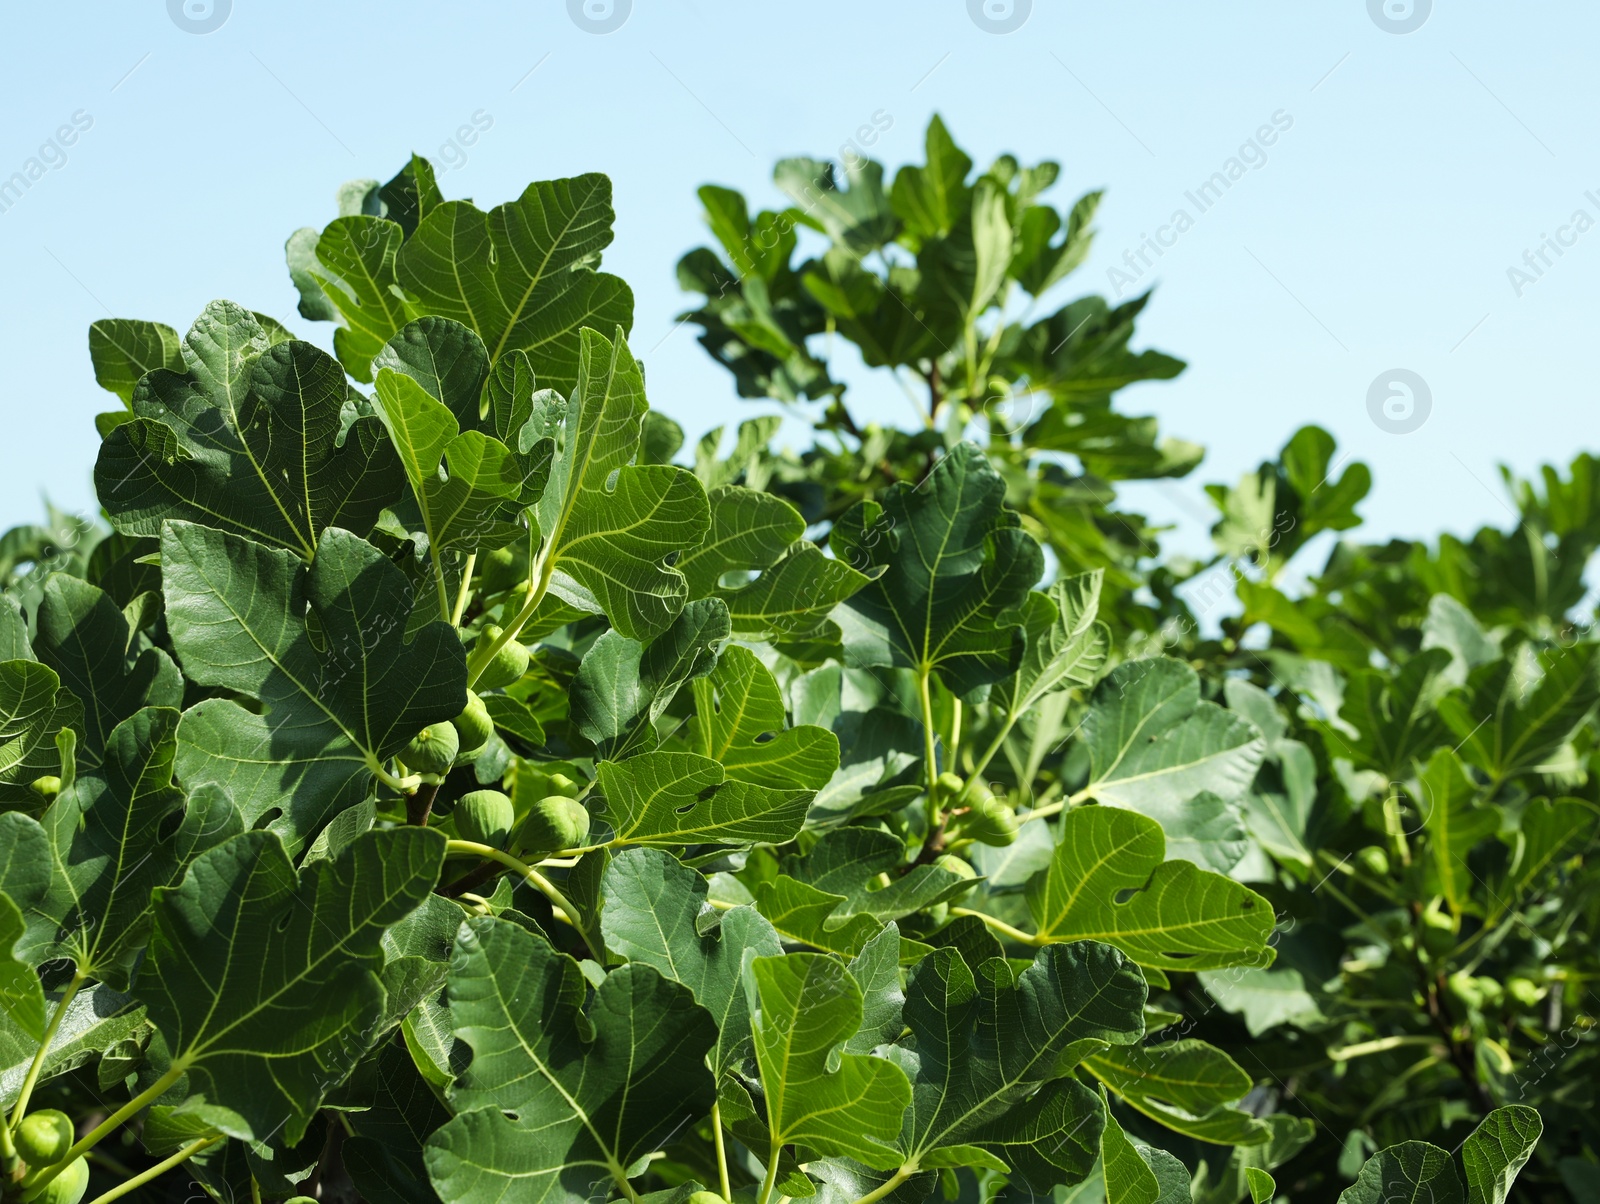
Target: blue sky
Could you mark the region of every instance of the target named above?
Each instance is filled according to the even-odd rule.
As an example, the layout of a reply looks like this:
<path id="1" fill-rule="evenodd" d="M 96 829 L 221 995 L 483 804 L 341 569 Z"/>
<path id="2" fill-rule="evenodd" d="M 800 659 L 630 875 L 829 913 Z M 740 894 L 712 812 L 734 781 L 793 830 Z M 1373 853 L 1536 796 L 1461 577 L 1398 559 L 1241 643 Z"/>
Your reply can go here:
<path id="1" fill-rule="evenodd" d="M 1104 292 L 1156 285 L 1140 341 L 1191 361 L 1179 381 L 1128 390 L 1123 405 L 1210 449 L 1188 481 L 1135 488 L 1132 502 L 1179 526 L 1179 546 L 1202 546 L 1205 481 L 1234 481 L 1306 421 L 1323 424 L 1377 476 L 1365 510 L 1372 536 L 1423 535 L 1507 521 L 1496 465 L 1528 472 L 1594 444 L 1591 336 L 1600 253 L 1600 161 L 1595 155 L 1599 6 L 1563 0 L 1523 5 L 1435 0 L 1413 33 L 1392 32 L 1360 0 L 1090 3 L 1036 0 L 1015 32 L 990 33 L 969 15 L 967 0 L 810 1 L 634 0 L 620 27 L 604 35 L 584 30 L 560 0 L 456 4 L 210 0 L 221 26 L 204 35 L 181 28 L 163 0 L 86 0 L 74 6 L 9 5 L 0 21 L 10 60 L 0 128 L 0 179 L 18 170 L 77 115 L 77 139 L 0 217 L 0 356 L 7 368 L 0 496 L 5 524 L 34 518 L 42 492 L 71 509 L 92 506 L 93 414 L 116 403 L 92 383 L 86 325 L 106 314 L 159 319 L 182 329 L 216 295 L 283 317 L 301 334 L 327 346 L 332 328 L 299 320 L 281 246 L 295 227 L 325 223 L 342 180 L 390 175 L 413 149 L 439 162 L 444 193 L 498 204 L 532 180 L 601 169 L 615 179 L 618 235 L 605 260 L 637 293 L 634 344 L 647 361 L 652 400 L 693 433 L 756 413 L 673 317 L 686 303 L 673 278 L 679 254 L 704 240 L 694 188 L 713 180 L 772 205 L 771 162 L 786 155 L 834 156 L 876 113 L 890 125 L 870 152 L 891 166 L 920 157 L 922 128 L 935 110 L 980 163 L 1005 150 L 1062 163 L 1057 203 L 1105 187 L 1096 248 L 1067 293 Z M 1416 375 L 1432 397 L 1426 421 L 1408 434 L 1381 429 L 1367 409 L 1372 382 L 1397 368 Z M 862 381 L 856 413 L 904 424 L 912 418 L 892 384 Z M 1235 157 L 1250 164 L 1220 199 L 1188 195 Z M 469 149 L 449 142 L 474 116 L 493 122 Z"/>

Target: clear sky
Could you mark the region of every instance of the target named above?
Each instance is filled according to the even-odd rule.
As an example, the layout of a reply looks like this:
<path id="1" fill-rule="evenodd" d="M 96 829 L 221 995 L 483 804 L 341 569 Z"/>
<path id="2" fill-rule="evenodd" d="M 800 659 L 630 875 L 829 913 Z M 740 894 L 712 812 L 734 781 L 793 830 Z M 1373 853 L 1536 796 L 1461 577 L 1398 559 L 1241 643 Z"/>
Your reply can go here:
<path id="1" fill-rule="evenodd" d="M 163 0 L 81 0 L 74 5 L 7 5 L 0 16 L 8 85 L 0 102 L 0 180 L 42 154 L 56 162 L 0 215 L 0 356 L 6 367 L 0 494 L 3 525 L 35 518 L 43 491 L 68 508 L 90 507 L 95 412 L 117 404 L 92 382 L 85 328 L 106 314 L 162 320 L 183 330 L 207 300 L 223 295 L 277 316 L 326 347 L 332 327 L 299 320 L 281 248 L 295 227 L 325 223 L 342 180 L 392 175 L 412 149 L 434 158 L 444 192 L 490 205 L 517 195 L 527 181 L 601 169 L 616 181 L 617 237 L 604 266 L 629 280 L 637 296 L 634 344 L 648 365 L 652 402 L 695 433 L 757 412 L 673 319 L 685 303 L 673 276 L 679 254 L 704 240 L 695 186 L 713 180 L 776 206 L 770 164 L 784 155 L 832 156 L 878 113 L 891 124 L 870 152 L 892 166 L 920 157 L 922 127 L 936 109 L 980 164 L 1003 151 L 1062 162 L 1056 202 L 1105 187 L 1096 249 L 1068 293 L 1132 291 L 1117 270 L 1157 287 L 1139 341 L 1190 360 L 1182 378 L 1126 391 L 1124 409 L 1159 414 L 1166 431 L 1207 444 L 1208 459 L 1186 482 L 1138 487 L 1132 501 L 1181 526 L 1180 543 L 1200 547 L 1204 481 L 1233 481 L 1305 422 L 1320 422 L 1375 469 L 1376 490 L 1364 508 L 1372 535 L 1424 535 L 1507 520 L 1496 465 L 1527 472 L 1596 444 L 1592 342 L 1600 251 L 1600 162 L 1596 156 L 1600 6 L 1575 0 L 1383 0 L 1396 11 L 1371 15 L 1368 0 L 1120 0 L 1012 0 L 1020 28 L 991 33 L 961 0 L 609 0 L 621 27 L 591 33 L 557 0 L 457 4 L 185 0 L 188 29 Z M 1425 422 L 1407 434 L 1384 429 L 1368 414 L 1371 385 L 1394 368 L 1416 374 L 1432 398 Z M 855 393 L 857 415 L 909 422 L 902 395 L 882 383 Z M 1250 165 L 1219 200 L 1190 193 L 1236 156 Z M 450 143 L 475 118 L 492 122 L 471 148 Z"/>

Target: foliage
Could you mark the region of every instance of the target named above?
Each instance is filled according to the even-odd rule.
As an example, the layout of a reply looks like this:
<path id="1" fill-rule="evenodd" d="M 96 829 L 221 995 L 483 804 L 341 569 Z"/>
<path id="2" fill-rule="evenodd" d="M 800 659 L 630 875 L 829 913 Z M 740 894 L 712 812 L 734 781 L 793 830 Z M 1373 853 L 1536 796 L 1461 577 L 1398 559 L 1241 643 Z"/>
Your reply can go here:
<path id="1" fill-rule="evenodd" d="M 0 795 L 0 1043 L 0 1165 L 6 1198 L 72 1196 L 91 1156 L 93 1191 L 165 1199 L 177 1164 L 215 1199 L 539 1200 L 857 1204 L 991 1198 L 1116 1202 L 1554 1198 L 1595 1192 L 1595 723 L 1600 655 L 1581 629 L 1582 567 L 1600 541 L 1592 461 L 1511 488 L 1519 526 L 1431 544 L 1345 542 L 1371 480 L 1311 427 L 1236 487 L 1218 487 L 1214 559 L 1162 558 L 1155 528 L 1116 505 L 1116 482 L 1187 474 L 1201 453 L 1113 406 L 1124 385 L 1176 376 L 1180 361 L 1130 345 L 1142 306 L 1056 296 L 1088 251 L 1098 193 L 1059 211 L 1041 198 L 1060 170 L 1003 157 L 979 174 L 936 118 L 923 165 L 779 163 L 788 208 L 755 213 L 729 188 L 701 190 L 716 244 L 681 261 L 703 342 L 747 397 L 775 400 L 816 426 L 811 448 L 782 451 L 770 413 L 705 436 L 682 465 L 683 432 L 647 405 L 627 286 L 598 270 L 613 218 L 604 176 L 541 182 L 490 212 L 441 197 L 426 161 L 341 189 L 339 217 L 288 242 L 303 318 L 336 322 L 332 356 L 248 308 L 214 301 L 186 332 L 134 319 L 95 323 L 89 343 L 97 378 L 124 407 L 103 415 L 96 480 L 110 533 L 59 514 L 0 538 Z M 919 430 L 858 422 L 831 334 L 913 390 Z M 1315 540 L 1329 558 L 1294 595 L 1283 584 Z"/>

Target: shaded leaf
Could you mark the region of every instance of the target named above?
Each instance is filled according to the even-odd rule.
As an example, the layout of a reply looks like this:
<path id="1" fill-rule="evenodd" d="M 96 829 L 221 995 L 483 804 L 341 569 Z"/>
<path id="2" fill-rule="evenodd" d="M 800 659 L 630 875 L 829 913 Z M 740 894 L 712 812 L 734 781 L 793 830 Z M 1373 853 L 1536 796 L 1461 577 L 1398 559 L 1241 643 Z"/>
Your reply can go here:
<path id="1" fill-rule="evenodd" d="M 600 920 L 608 949 L 631 962 L 646 964 L 692 990 L 695 1000 L 710 1013 L 717 1026 L 717 1037 L 708 1057 L 720 1080 L 751 1056 L 750 1024 L 742 980 L 753 958 L 783 954 L 775 929 L 748 905 L 719 913 L 707 903 L 708 888 L 704 878 L 666 853 L 651 849 L 628 849 L 614 856 L 604 874 L 605 906 Z"/>
<path id="2" fill-rule="evenodd" d="M 782 859 L 783 872 L 797 882 L 843 898 L 829 918 L 836 922 L 857 915 L 868 915 L 881 922 L 900 918 L 959 897 L 975 886 L 976 882 L 933 864 L 905 866 L 906 850 L 900 838 L 884 831 L 859 827 L 848 827 L 825 833 L 804 856 L 790 854 Z"/>
<path id="3" fill-rule="evenodd" d="M 354 1131 L 341 1148 L 343 1163 L 364 1198 L 392 1200 L 399 1204 L 437 1204 L 438 1198 L 429 1181 L 421 1150 L 428 1136 L 449 1120 L 449 1113 L 428 1088 L 403 1047 L 391 1041 L 382 1047 L 373 1063 L 373 1094 L 367 1109 L 350 1117 Z"/>
<path id="4" fill-rule="evenodd" d="M 726 608 L 719 599 L 706 599 L 687 603 L 666 629 L 644 644 L 613 629 L 602 634 L 584 656 L 570 690 L 572 724 L 582 736 L 594 744 L 600 756 L 615 760 L 655 748 L 659 740 L 653 726 L 684 684 L 714 671 L 718 650 L 732 633 Z"/>
<path id="5" fill-rule="evenodd" d="M 981 449 L 963 442 L 950 451 L 919 486 L 896 483 L 876 502 L 861 503 L 840 519 L 830 536 L 834 553 L 860 571 L 883 570 L 879 576 L 843 603 L 834 616 L 841 626 L 848 663 L 858 666 L 898 665 L 924 673 L 935 670 L 952 690 L 962 694 L 1010 675 L 1021 662 L 1024 648 L 1019 609 L 1044 567 L 1039 545 L 1019 527 L 1016 514 L 1003 508 L 1005 484 Z"/>
<path id="6" fill-rule="evenodd" d="M 1113 1048 L 1089 1055 L 1084 1066 L 1133 1108 L 1170 1129 L 1198 1140 L 1220 1145 L 1254 1145 L 1268 1140 L 1269 1128 L 1235 1105 L 1253 1086 L 1250 1076 L 1222 1050 L 1199 1040 L 1188 1039 L 1156 1045 Z"/>
<path id="7" fill-rule="evenodd" d="M 41 800 L 29 785 L 42 776 L 60 776 L 63 767 L 62 752 L 57 742 L 60 733 L 83 725 L 83 709 L 77 698 L 63 688 L 54 670 L 33 660 L 0 661 L 0 803 L 15 806 L 37 805 Z"/>
<path id="8" fill-rule="evenodd" d="M 455 717 L 465 705 L 465 656 L 455 631 L 443 621 L 429 624 L 407 643 L 404 628 L 411 604 L 403 574 L 370 544 L 342 530 L 324 532 L 315 562 L 308 568 L 290 553 L 196 525 L 171 522 L 163 533 L 162 562 L 170 633 L 187 677 L 198 684 L 220 687 L 261 701 L 260 714 L 222 696 L 204 701 L 186 711 L 179 732 L 178 774 L 192 788 L 212 782 L 226 790 L 250 827 L 265 822 L 296 848 L 331 815 L 362 800 L 377 765 L 399 751 L 423 726 Z"/>
<path id="9" fill-rule="evenodd" d="M 396 457 L 376 417 L 345 418 L 352 396 L 340 364 L 310 344 L 294 341 L 274 343 L 255 316 L 229 302 L 211 302 L 183 340 L 186 375 L 160 368 L 138 382 L 131 405 L 135 418 L 117 427 L 104 441 L 94 473 L 98 496 L 118 531 L 155 537 L 167 519 L 200 522 L 311 558 L 323 531 L 337 526 L 362 536 L 371 530 L 384 506 L 397 497 Z"/>
<path id="10" fill-rule="evenodd" d="M 40 605 L 34 647 L 39 660 L 56 671 L 62 683 L 83 704 L 82 739 L 78 745 L 79 764 L 86 768 L 98 765 L 112 729 L 145 706 L 180 707 L 183 700 L 183 679 L 170 657 L 130 628 L 126 615 L 108 594 L 80 579 L 57 572 L 46 581 Z"/>
<path id="11" fill-rule="evenodd" d="M 520 1197 L 583 1203 L 626 1183 L 626 1170 L 689 1122 L 706 1114 L 715 1098 L 715 1082 L 704 1061 L 716 1038 L 715 1024 L 687 989 L 646 965 L 625 965 L 606 976 L 585 1010 L 586 984 L 577 964 L 510 921 L 478 916 L 461 926 L 449 983 L 451 1018 L 457 1036 L 472 1048 L 472 1060 L 450 1094 L 456 1117 L 429 1137 L 424 1160 L 440 1198 L 465 1204 L 504 1200 L 511 1191 Z"/>
<path id="12" fill-rule="evenodd" d="M 224 795 L 213 788 L 198 788 L 188 799 L 173 780 L 179 712 L 168 708 L 145 708 L 123 721 L 111 733 L 101 766 L 80 778 L 45 811 L 41 824 L 50 845 L 50 885 L 45 895 L 30 907 L 27 954 L 34 965 L 61 958 L 71 959 L 80 974 L 126 991 L 133 966 L 149 938 L 153 890 L 175 885 L 194 858 L 243 830 L 243 824 Z"/>
<path id="13" fill-rule="evenodd" d="M 148 959 L 134 989 L 171 1051 L 174 1068 L 187 1072 L 190 1109 L 202 1103 L 231 1110 L 260 1139 L 280 1131 L 290 1145 L 300 1140 L 326 1092 L 342 1081 L 369 1047 L 368 1028 L 380 1018 L 384 994 L 379 982 L 381 932 L 418 906 L 438 880 L 446 843 L 439 834 L 418 827 L 360 835 L 335 859 L 315 862 L 298 876 L 276 833 L 248 831 L 205 853 L 192 864 L 180 885 L 155 892 L 155 926 Z"/>
<path id="14" fill-rule="evenodd" d="M 1087 1052 L 1139 1040 L 1146 989 L 1141 974 L 1121 953 L 1106 946 L 1085 942 L 1046 948 L 1020 975 L 999 958 L 971 970 L 954 949 L 939 949 L 911 970 L 903 1016 L 909 1033 L 892 1053 L 912 1082 L 912 1101 L 900 1142 L 908 1165 L 970 1165 L 978 1150 L 1011 1169 L 1036 1193 L 1052 1185 L 1076 1182 L 1090 1173 L 1104 1113 L 1092 1092 L 1066 1076 Z"/>

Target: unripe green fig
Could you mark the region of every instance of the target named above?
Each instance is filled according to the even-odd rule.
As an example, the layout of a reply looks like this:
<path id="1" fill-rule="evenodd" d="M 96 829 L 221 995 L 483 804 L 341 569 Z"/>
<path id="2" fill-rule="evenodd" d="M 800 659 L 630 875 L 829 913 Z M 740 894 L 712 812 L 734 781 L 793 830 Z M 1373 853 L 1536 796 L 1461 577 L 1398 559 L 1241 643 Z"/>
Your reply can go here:
<path id="1" fill-rule="evenodd" d="M 1380 878 L 1387 878 L 1390 866 L 1389 860 L 1385 850 L 1378 846 L 1373 845 L 1364 847 L 1357 852 L 1357 859 L 1360 864 L 1371 873 Z"/>
<path id="2" fill-rule="evenodd" d="M 408 767 L 416 772 L 428 774 L 446 774 L 453 764 L 459 750 L 459 739 L 455 729 L 448 721 L 430 725 L 411 740 L 401 754 L 401 758 Z"/>
<path id="3" fill-rule="evenodd" d="M 1526 1007 L 1533 1007 L 1544 994 L 1544 986 L 1526 977 L 1515 976 L 1508 979 L 1506 989 L 1514 1000 Z"/>
<path id="4" fill-rule="evenodd" d="M 535 803 L 524 820 L 519 833 L 519 844 L 527 852 L 548 853 L 582 846 L 588 835 L 590 823 L 589 812 L 580 802 L 562 795 L 550 795 Z"/>
<path id="5" fill-rule="evenodd" d="M 1464 971 L 1458 971 L 1448 977 L 1447 983 L 1452 993 L 1464 1006 L 1481 1011 L 1497 1007 L 1503 995 L 1499 984 L 1488 978 L 1475 977 Z"/>
<path id="6" fill-rule="evenodd" d="M 61 779 L 57 776 L 43 776 L 36 779 L 30 784 L 30 788 L 37 794 L 46 799 L 53 799 L 61 790 Z"/>
<path id="7" fill-rule="evenodd" d="M 946 801 L 953 801 L 960 797 L 966 784 L 959 775 L 948 771 L 939 774 L 936 781 L 936 786 L 939 793 Z"/>
<path id="8" fill-rule="evenodd" d="M 493 550 L 481 557 L 479 579 L 484 592 L 492 594 L 506 590 L 517 582 L 517 558 L 515 553 L 510 547 Z"/>
<path id="9" fill-rule="evenodd" d="M 86 1192 L 89 1181 L 89 1169 L 85 1158 L 80 1156 L 67 1165 L 59 1174 L 29 1199 L 35 1204 L 78 1204 Z"/>
<path id="10" fill-rule="evenodd" d="M 24 1161 L 33 1167 L 49 1166 L 60 1160 L 75 1142 L 75 1130 L 71 1119 L 63 1112 L 52 1108 L 28 1114 L 16 1130 L 14 1140 L 17 1151 Z"/>
<path id="11" fill-rule="evenodd" d="M 453 817 L 457 832 L 463 839 L 499 848 L 503 846 L 515 822 L 515 813 L 511 799 L 499 790 L 481 789 L 466 794 L 456 802 Z"/>
<path id="12" fill-rule="evenodd" d="M 722 1197 L 714 1192 L 707 1190 L 702 1190 L 693 1193 L 688 1199 L 687 1204 L 728 1204 Z"/>
<path id="13" fill-rule="evenodd" d="M 951 854 L 944 854 L 935 859 L 933 865 L 964 879 L 975 879 L 978 875 L 974 867 L 964 859 Z"/>
<path id="14" fill-rule="evenodd" d="M 967 810 L 952 816 L 947 828 L 947 836 L 953 841 L 958 839 L 998 847 L 1009 845 L 1016 840 L 1019 828 L 1014 812 L 1007 804 L 991 795 L 984 795 L 973 801 Z"/>
<path id="15" fill-rule="evenodd" d="M 1436 956 L 1448 953 L 1455 947 L 1457 940 L 1456 923 L 1450 916 L 1439 909 L 1437 899 L 1422 912 L 1421 943 L 1427 952 Z"/>
<path id="16" fill-rule="evenodd" d="M 570 798 L 576 798 L 581 789 L 580 784 L 564 774 L 556 773 L 549 775 L 547 781 L 547 787 L 552 794 L 558 794 Z"/>
<path id="17" fill-rule="evenodd" d="M 470 754 L 482 748 L 492 734 L 495 727 L 486 706 L 478 694 L 470 689 L 467 693 L 467 704 L 463 711 L 450 722 L 457 734 L 459 747 L 457 755 Z"/>
<path id="18" fill-rule="evenodd" d="M 514 638 L 507 641 L 484 667 L 477 680 L 476 686 L 481 689 L 493 689 L 502 688 L 520 679 L 527 671 L 530 659 L 528 650 Z M 478 649 L 485 649 L 493 644 L 502 634 L 502 628 L 495 625 L 488 625 L 478 639 Z"/>

